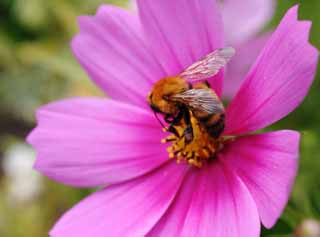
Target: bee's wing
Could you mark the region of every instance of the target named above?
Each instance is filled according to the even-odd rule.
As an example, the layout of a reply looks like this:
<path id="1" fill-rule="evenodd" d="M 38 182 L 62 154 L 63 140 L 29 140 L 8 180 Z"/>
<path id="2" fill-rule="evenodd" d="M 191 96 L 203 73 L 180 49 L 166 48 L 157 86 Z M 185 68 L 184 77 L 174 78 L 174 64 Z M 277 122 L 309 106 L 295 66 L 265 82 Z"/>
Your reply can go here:
<path id="1" fill-rule="evenodd" d="M 204 80 L 213 76 L 217 74 L 221 68 L 223 68 L 229 61 L 233 56 L 235 53 L 235 49 L 231 47 L 224 47 L 226 48 L 221 48 L 214 51 L 207 55 L 202 59 L 193 64 L 183 71 L 179 76 L 189 81 L 195 81 Z"/>
<path id="2" fill-rule="evenodd" d="M 223 113 L 224 109 L 223 105 L 218 97 L 212 90 L 208 89 L 191 89 L 186 91 L 179 94 L 174 95 L 170 98 L 174 101 L 176 101 L 184 104 L 191 108 L 192 110 L 196 110 L 204 112 L 211 114 L 218 113 Z"/>

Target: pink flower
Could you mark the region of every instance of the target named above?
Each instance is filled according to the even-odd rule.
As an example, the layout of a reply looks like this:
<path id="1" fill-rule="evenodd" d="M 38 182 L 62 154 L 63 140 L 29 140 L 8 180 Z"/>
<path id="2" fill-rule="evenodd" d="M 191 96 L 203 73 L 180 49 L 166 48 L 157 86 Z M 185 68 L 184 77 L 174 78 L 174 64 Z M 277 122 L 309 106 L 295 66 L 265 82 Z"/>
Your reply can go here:
<path id="1" fill-rule="evenodd" d="M 307 42 L 311 23 L 297 20 L 298 6 L 291 8 L 267 43 L 226 112 L 226 125 L 224 136 L 231 135 L 236 137 L 223 148 L 211 162 L 205 162 L 201 169 L 169 159 L 165 144 L 159 144 L 164 135 L 145 98 L 155 82 L 166 76 L 179 74 L 182 70 L 208 53 L 224 45 L 222 21 L 214 0 L 162 1 L 138 0 L 139 15 L 109 6 L 102 6 L 95 17 L 79 17 L 80 33 L 73 39 L 72 48 L 77 58 L 95 83 L 114 99 L 86 98 L 76 98 L 50 104 L 39 109 L 37 113 L 38 125 L 27 139 L 38 150 L 35 168 L 49 177 L 64 184 L 85 187 L 108 187 L 96 192 L 81 202 L 63 216 L 50 233 L 54 237 L 172 236 L 193 237 L 202 236 L 231 237 L 258 237 L 260 232 L 260 220 L 268 229 L 275 224 L 287 202 L 297 170 L 299 143 L 299 132 L 285 130 L 260 134 L 248 134 L 266 127 L 284 117 L 298 106 L 306 95 L 315 75 L 318 51 Z M 211 87 L 220 95 L 222 91 L 223 72 L 210 79 Z"/>

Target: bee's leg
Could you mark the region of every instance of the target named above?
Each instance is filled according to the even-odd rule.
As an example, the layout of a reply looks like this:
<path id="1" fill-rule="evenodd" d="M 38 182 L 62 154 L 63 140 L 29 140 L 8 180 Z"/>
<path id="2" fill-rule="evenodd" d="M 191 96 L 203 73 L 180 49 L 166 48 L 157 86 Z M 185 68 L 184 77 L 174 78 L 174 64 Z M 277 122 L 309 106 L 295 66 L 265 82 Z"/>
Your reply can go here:
<path id="1" fill-rule="evenodd" d="M 187 108 L 184 112 L 184 116 L 185 122 L 187 126 L 185 130 L 184 131 L 184 136 L 186 144 L 189 144 L 193 139 L 193 130 L 191 122 L 189 110 Z"/>
<path id="2" fill-rule="evenodd" d="M 170 125 L 167 130 L 172 133 L 177 137 L 180 138 L 180 136 L 178 132 L 174 126 L 172 125 Z"/>
<path id="3" fill-rule="evenodd" d="M 168 128 L 167 127 L 167 131 L 173 133 L 175 136 L 180 137 L 178 132 L 177 131 L 174 127 L 172 122 L 174 121 L 174 117 L 173 119 L 171 115 L 166 115 L 164 118 L 165 122 L 169 124 L 170 124 Z"/>
<path id="4" fill-rule="evenodd" d="M 178 114 L 174 117 L 171 115 L 166 115 L 164 119 L 167 123 L 173 126 L 178 124 L 180 122 L 184 115 L 184 109 L 179 109 L 179 110 Z"/>
<path id="5" fill-rule="evenodd" d="M 172 117 L 171 115 L 166 115 L 164 119 L 165 119 L 166 122 L 170 124 L 168 128 L 168 131 L 174 134 L 178 137 L 180 138 L 180 136 L 178 132 L 177 131 L 174 126 L 178 124 L 181 120 L 183 118 L 184 112 L 183 110 L 179 110 L 179 112 L 176 117 Z"/>

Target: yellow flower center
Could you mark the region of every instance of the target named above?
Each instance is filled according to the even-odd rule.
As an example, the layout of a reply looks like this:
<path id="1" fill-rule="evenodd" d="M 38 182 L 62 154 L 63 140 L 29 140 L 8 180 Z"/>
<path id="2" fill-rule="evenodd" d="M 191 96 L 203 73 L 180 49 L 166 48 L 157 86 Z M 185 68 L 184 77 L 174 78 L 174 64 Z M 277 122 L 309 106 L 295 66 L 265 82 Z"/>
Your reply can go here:
<path id="1" fill-rule="evenodd" d="M 160 142 L 164 143 L 173 142 L 167 149 L 169 154 L 169 158 L 176 158 L 177 163 L 186 162 L 198 168 L 202 167 L 203 163 L 211 160 L 215 158 L 217 153 L 223 148 L 226 139 L 222 137 L 218 138 L 214 138 L 208 134 L 206 130 L 193 115 L 191 111 L 190 114 L 193 133 L 193 138 L 190 142 L 186 142 L 185 133 L 187 126 L 183 119 L 179 124 L 173 126 L 177 133 L 178 134 L 171 134 Z M 168 131 L 167 127 L 164 131 Z"/>

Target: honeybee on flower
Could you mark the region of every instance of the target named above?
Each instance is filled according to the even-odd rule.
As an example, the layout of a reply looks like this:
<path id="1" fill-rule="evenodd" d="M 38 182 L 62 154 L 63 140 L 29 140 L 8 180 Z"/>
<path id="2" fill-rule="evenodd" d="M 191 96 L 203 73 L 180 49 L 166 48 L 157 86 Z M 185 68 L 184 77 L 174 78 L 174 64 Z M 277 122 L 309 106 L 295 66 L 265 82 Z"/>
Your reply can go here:
<path id="1" fill-rule="evenodd" d="M 305 97 L 313 81 L 319 53 L 308 41 L 310 22 L 297 20 L 298 6 L 290 9 L 266 44 L 234 98 L 224 111 L 224 127 L 217 138 L 200 122 L 193 109 L 188 108 L 190 122 L 187 117 L 173 124 L 174 129 L 168 129 L 172 123 L 169 117 L 164 132 L 155 117 L 149 94 L 161 79 L 186 74 L 180 73 L 210 53 L 225 47 L 222 20 L 215 0 L 182 0 L 168 1 L 138 0 L 138 13 L 103 5 L 94 17 L 79 17 L 80 33 L 72 40 L 72 48 L 76 57 L 95 83 L 113 99 L 91 98 L 75 98 L 49 104 L 39 109 L 37 113 L 38 124 L 27 139 L 37 150 L 35 168 L 49 177 L 64 184 L 85 187 L 106 187 L 85 199 L 64 215 L 50 232 L 53 237 L 156 236 L 173 236 L 258 237 L 260 233 L 260 220 L 267 229 L 275 224 L 286 204 L 297 172 L 300 136 L 297 131 L 284 130 L 259 134 L 251 134 L 279 120 L 297 107 Z M 221 101 L 224 70 L 217 73 L 207 79 L 208 88 L 199 88 L 214 93 L 217 101 Z M 181 148 L 188 154 L 198 153 L 202 165 L 197 165 L 180 152 Z M 209 153 L 216 149 L 206 160 L 205 146 L 209 146 Z M 172 152 L 176 157 L 169 158 Z M 192 125 L 192 134 L 188 130 Z"/>

